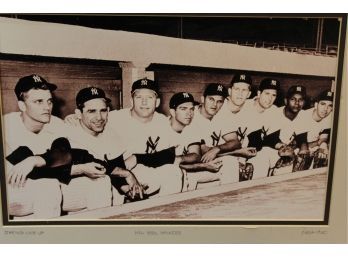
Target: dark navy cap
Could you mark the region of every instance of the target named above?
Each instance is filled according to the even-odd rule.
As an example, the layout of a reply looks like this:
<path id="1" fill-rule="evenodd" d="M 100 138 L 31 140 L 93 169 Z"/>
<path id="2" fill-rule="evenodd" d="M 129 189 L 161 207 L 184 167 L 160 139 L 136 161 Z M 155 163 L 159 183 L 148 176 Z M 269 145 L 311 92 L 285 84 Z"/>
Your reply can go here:
<path id="1" fill-rule="evenodd" d="M 105 93 L 102 89 L 95 87 L 86 87 L 88 88 L 84 88 L 79 91 L 76 97 L 76 103 L 77 107 L 82 107 L 84 103 L 90 100 L 94 99 L 101 98 L 105 99 L 107 103 L 111 102 L 111 100 L 110 99 L 106 97 Z"/>
<path id="2" fill-rule="evenodd" d="M 318 95 L 317 100 L 317 102 L 324 100 L 331 101 L 333 101 L 334 96 L 334 92 L 333 92 L 330 90 L 326 90 L 322 92 Z"/>
<path id="3" fill-rule="evenodd" d="M 302 95 L 303 98 L 306 98 L 306 88 L 304 86 L 298 85 L 293 85 L 295 86 L 291 86 L 288 90 L 287 94 L 287 98 L 289 98 L 293 96 L 294 94 L 298 94 Z"/>
<path id="4" fill-rule="evenodd" d="M 251 76 L 247 75 L 249 74 L 243 73 L 239 73 L 235 74 L 231 82 L 232 87 L 234 83 L 243 82 L 249 84 L 250 86 L 252 85 L 252 81 Z"/>
<path id="5" fill-rule="evenodd" d="M 159 90 L 157 84 L 156 85 L 155 81 L 145 78 L 143 79 L 142 79 L 135 81 L 132 85 L 131 93 L 133 94 L 134 91 L 140 89 L 148 89 L 154 91 L 158 96 L 158 92 Z"/>
<path id="6" fill-rule="evenodd" d="M 205 97 L 208 95 L 218 95 L 222 96 L 226 98 L 228 95 L 228 91 L 225 86 L 219 83 L 210 83 L 206 88 L 203 94 L 204 98 Z"/>
<path id="7" fill-rule="evenodd" d="M 259 91 L 262 91 L 266 89 L 273 89 L 278 91 L 280 88 L 280 82 L 278 80 L 270 78 L 266 78 L 262 80 L 259 87 Z"/>
<path id="8" fill-rule="evenodd" d="M 53 91 L 58 87 L 55 85 L 47 82 L 45 79 L 40 76 L 36 74 L 31 75 L 20 78 L 15 87 L 15 93 L 17 97 L 18 101 L 19 100 L 21 99 L 21 95 L 23 92 L 27 92 L 31 89 L 40 89 Z"/>
<path id="9" fill-rule="evenodd" d="M 169 104 L 170 109 L 176 109 L 179 105 L 187 102 L 191 102 L 195 105 L 198 105 L 199 103 L 195 101 L 193 96 L 190 93 L 186 92 L 181 92 L 174 94 L 171 98 Z"/>

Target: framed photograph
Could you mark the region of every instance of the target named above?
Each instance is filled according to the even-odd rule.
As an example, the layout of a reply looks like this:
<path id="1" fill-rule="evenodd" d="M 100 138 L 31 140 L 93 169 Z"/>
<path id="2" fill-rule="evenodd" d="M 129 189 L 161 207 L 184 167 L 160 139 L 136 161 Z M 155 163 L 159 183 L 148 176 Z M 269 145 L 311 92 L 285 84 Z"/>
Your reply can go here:
<path id="1" fill-rule="evenodd" d="M 4 15 L 0 16 L 0 50 L 1 144 L 1 209 L 2 223 L 0 239 L 6 242 L 101 242 L 206 242 L 214 243 L 269 242 L 319 243 L 346 242 L 347 200 L 344 189 L 346 185 L 346 71 L 345 67 L 347 16 L 338 14 L 304 15 L 132 15 Z M 83 237 L 86 232 L 91 232 L 91 238 Z"/>

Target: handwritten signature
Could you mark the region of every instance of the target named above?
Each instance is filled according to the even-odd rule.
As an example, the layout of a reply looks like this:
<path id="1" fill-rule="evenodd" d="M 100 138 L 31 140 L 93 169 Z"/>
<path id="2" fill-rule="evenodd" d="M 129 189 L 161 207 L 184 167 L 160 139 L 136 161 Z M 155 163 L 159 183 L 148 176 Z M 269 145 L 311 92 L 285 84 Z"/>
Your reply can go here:
<path id="1" fill-rule="evenodd" d="M 301 235 L 309 236 L 312 235 L 327 235 L 328 233 L 328 231 L 319 229 L 306 229 L 301 231 Z"/>

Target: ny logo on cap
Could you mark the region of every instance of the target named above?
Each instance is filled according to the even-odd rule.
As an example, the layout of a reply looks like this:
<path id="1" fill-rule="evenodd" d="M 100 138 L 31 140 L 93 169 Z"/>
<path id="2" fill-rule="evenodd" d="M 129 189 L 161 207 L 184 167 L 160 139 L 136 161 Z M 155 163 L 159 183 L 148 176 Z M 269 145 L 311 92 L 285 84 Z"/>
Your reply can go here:
<path id="1" fill-rule="evenodd" d="M 94 95 L 98 95 L 98 90 L 95 88 L 91 88 L 91 94 Z"/>
<path id="2" fill-rule="evenodd" d="M 189 94 L 187 93 L 183 93 L 183 97 L 185 98 L 189 98 Z"/>
<path id="3" fill-rule="evenodd" d="M 271 84 L 272 86 L 276 86 L 277 85 L 277 81 L 275 80 L 271 80 Z"/>
<path id="4" fill-rule="evenodd" d="M 246 76 L 244 75 L 240 75 L 240 80 L 246 80 Z"/>
<path id="5" fill-rule="evenodd" d="M 41 78 L 37 75 L 33 75 L 34 82 L 39 83 L 37 82 L 42 82 Z"/>
<path id="6" fill-rule="evenodd" d="M 223 88 L 223 86 L 222 85 L 218 85 L 217 90 L 218 91 L 222 92 Z"/>
<path id="7" fill-rule="evenodd" d="M 297 86 L 296 88 L 296 92 L 297 91 L 301 92 L 302 90 L 303 89 L 299 86 Z"/>
<path id="8" fill-rule="evenodd" d="M 330 97 L 332 96 L 332 92 L 330 90 L 327 94 L 327 96 L 331 96 Z"/>
<path id="9" fill-rule="evenodd" d="M 148 81 L 146 79 L 142 79 L 144 80 L 141 80 L 141 85 L 143 86 L 147 86 L 148 85 Z"/>

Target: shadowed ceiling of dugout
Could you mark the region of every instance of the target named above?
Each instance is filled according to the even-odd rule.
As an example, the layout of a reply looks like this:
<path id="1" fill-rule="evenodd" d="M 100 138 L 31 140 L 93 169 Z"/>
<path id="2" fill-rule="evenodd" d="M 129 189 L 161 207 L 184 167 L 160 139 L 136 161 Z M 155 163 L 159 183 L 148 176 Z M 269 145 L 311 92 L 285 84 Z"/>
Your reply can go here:
<path id="1" fill-rule="evenodd" d="M 159 16 L 150 15 L 146 16 L 106 15 L 20 15 L 13 14 L 0 16 L 39 21 L 60 23 L 112 30 L 120 30 L 158 35 L 178 38 L 203 40 L 230 43 L 247 44 L 263 43 L 261 42 L 284 44 L 292 44 L 299 47 L 316 47 L 319 19 L 314 17 L 310 18 L 282 17 L 256 17 L 252 18 L 242 17 L 224 17 L 221 15 L 212 17 L 202 16 L 185 16 L 179 15 L 165 16 L 163 15 Z M 339 23 L 338 18 L 325 18 L 322 27 L 322 45 L 338 45 L 339 27 Z"/>

